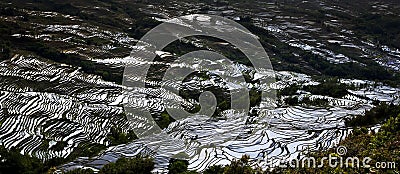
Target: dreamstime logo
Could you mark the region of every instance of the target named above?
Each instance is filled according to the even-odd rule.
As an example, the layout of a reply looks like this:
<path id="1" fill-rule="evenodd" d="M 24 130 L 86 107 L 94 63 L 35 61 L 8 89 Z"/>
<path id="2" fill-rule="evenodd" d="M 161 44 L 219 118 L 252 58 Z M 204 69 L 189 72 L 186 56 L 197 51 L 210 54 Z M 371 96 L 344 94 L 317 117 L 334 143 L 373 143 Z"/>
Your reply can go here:
<path id="1" fill-rule="evenodd" d="M 338 148 L 337 146 L 336 153 L 341 156 L 342 156 L 346 154 L 347 154 L 347 148 L 343 146 L 339 146 Z"/>
<path id="2" fill-rule="evenodd" d="M 262 93 L 260 106 L 264 108 L 274 108 L 276 99 L 275 89 L 270 88 L 270 84 L 275 82 L 275 76 L 268 56 L 257 37 L 244 27 L 237 23 L 229 19 L 223 17 L 211 15 L 194 14 L 171 19 L 157 26 L 144 35 L 136 45 L 131 53 L 130 57 L 132 61 L 127 64 L 124 71 L 123 81 L 124 91 L 128 96 L 129 100 L 124 106 L 125 112 L 131 124 L 135 126 L 134 131 L 138 137 L 143 137 L 163 133 L 160 128 L 153 119 L 148 109 L 141 105 L 140 97 L 144 98 L 143 89 L 145 89 L 146 79 L 150 66 L 154 63 L 157 51 L 161 51 L 172 42 L 192 36 L 206 36 L 220 39 L 228 42 L 243 53 L 250 61 L 253 67 L 259 81 L 259 89 Z M 227 72 L 217 74 L 226 82 L 230 82 L 236 84 L 247 84 L 243 76 L 232 76 L 229 72 L 233 72 L 234 64 L 231 60 L 218 53 L 205 50 L 191 52 L 183 55 L 173 62 L 164 75 L 159 90 L 163 93 L 178 97 L 161 98 L 160 101 L 164 106 L 169 115 L 176 120 L 184 119 L 191 116 L 196 115 L 212 116 L 217 106 L 217 101 L 215 95 L 211 92 L 207 91 L 200 94 L 199 103 L 201 108 L 199 112 L 194 114 L 185 111 L 181 104 L 185 102 L 179 96 L 179 90 L 185 77 L 194 72 L 221 72 Z M 248 87 L 244 85 L 230 91 L 231 109 L 240 113 L 248 113 L 250 108 L 250 101 Z"/>
<path id="3" fill-rule="evenodd" d="M 372 163 L 372 158 L 368 157 L 361 158 L 357 157 L 344 157 L 347 153 L 347 148 L 343 146 L 336 147 L 336 153 L 330 154 L 326 157 L 326 156 L 318 160 L 314 157 L 307 156 L 300 159 L 294 159 L 290 160 L 288 164 L 280 164 L 279 167 L 284 168 L 290 167 L 291 168 L 320 168 L 329 166 L 331 168 L 338 168 L 336 167 L 343 168 L 360 168 L 392 169 L 396 169 L 396 162 L 376 162 L 374 166 Z"/>

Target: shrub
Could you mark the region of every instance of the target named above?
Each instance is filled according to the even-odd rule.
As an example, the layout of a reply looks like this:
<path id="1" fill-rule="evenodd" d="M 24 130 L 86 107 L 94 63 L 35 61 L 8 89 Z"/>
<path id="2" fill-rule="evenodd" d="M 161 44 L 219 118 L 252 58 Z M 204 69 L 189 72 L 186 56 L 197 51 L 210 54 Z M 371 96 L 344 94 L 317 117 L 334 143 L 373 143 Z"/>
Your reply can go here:
<path id="1" fill-rule="evenodd" d="M 146 157 L 136 157 L 134 158 L 122 158 L 118 159 L 115 163 L 110 163 L 104 166 L 99 172 L 101 174 L 150 174 L 154 167 L 154 164 L 153 159 Z"/>

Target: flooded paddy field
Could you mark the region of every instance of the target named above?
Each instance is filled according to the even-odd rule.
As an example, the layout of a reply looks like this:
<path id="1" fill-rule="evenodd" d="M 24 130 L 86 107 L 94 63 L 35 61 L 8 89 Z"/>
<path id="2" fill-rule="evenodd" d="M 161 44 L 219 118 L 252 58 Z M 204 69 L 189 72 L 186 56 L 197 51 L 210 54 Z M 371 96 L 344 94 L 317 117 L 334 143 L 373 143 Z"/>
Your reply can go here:
<path id="1" fill-rule="evenodd" d="M 0 71 L 0 144 L 7 149 L 18 147 L 21 153 L 45 160 L 56 158 L 66 158 L 84 144 L 98 144 L 104 146 L 103 150 L 92 156 L 79 156 L 58 166 L 57 172 L 86 168 L 98 171 L 105 165 L 123 157 L 142 155 L 154 158 L 155 166 L 154 172 L 167 172 L 170 158 L 180 158 L 189 161 L 188 169 L 201 172 L 213 165 L 225 165 L 247 154 L 252 167 L 267 170 L 292 159 L 303 157 L 305 151 L 320 151 L 332 148 L 351 134 L 354 128 L 346 124 L 346 120 L 365 113 L 381 103 L 398 105 L 400 101 L 399 73 L 400 61 L 399 43 L 387 41 L 360 31 L 365 21 L 354 24 L 355 19 L 364 15 L 365 8 L 376 14 L 395 16 L 387 27 L 397 26 L 396 19 L 400 18 L 399 4 L 391 1 L 365 2 L 354 10 L 350 4 L 336 5 L 328 1 L 303 1 L 288 3 L 252 1 L 248 3 L 172 1 L 168 3 L 148 2 L 150 3 L 130 2 L 131 9 L 118 0 L 111 4 L 99 1 L 89 5 L 84 2 L 73 2 L 69 12 L 46 8 L 18 1 L 8 3 L 1 2 L 0 22 L 5 32 L 1 35 L 9 41 L 2 43 Z M 274 69 L 273 74 L 275 81 L 269 84 L 260 84 L 260 79 L 267 77 L 269 72 L 258 72 L 238 49 L 226 41 L 204 37 L 188 37 L 172 43 L 171 47 L 155 52 L 156 59 L 150 62 L 130 55 L 136 44 L 147 31 L 161 23 L 173 18 L 195 13 L 223 16 L 242 24 L 256 36 L 268 54 Z M 161 133 L 117 144 L 110 139 L 110 133 L 115 129 L 127 134 L 138 126 L 129 121 L 124 110 L 126 103 L 139 110 L 147 110 L 161 128 Z M 179 120 L 171 118 L 165 121 L 166 108 L 170 107 L 167 101 L 178 103 L 187 110 L 195 110 L 200 106 L 199 95 L 205 91 L 217 91 L 218 110 L 213 117 L 195 114 Z M 251 104 L 248 113 L 239 113 L 224 107 L 221 103 L 228 101 L 229 91 L 245 88 L 257 102 Z M 227 63 L 223 60 L 197 61 L 186 64 L 174 61 L 186 53 L 195 50 L 215 51 L 231 59 L 233 64 Z M 196 71 L 180 84 L 159 80 L 169 67 L 182 67 Z M 134 76 L 122 77 L 126 65 L 151 67 L 147 77 Z M 272 109 L 259 101 L 260 95 L 256 93 L 265 89 L 277 91 Z M 121 84 L 124 77 L 145 83 L 144 87 L 128 87 Z M 221 65 L 222 68 L 207 72 L 199 71 L 205 65 Z M 165 90 L 159 86 L 174 88 L 180 91 L 180 95 Z M 233 79 L 244 75 L 245 81 L 222 79 L 222 75 Z M 378 131 L 381 124 L 367 127 L 371 131 Z M 127 93 L 127 89 L 134 91 L 134 95 Z M 10 50 L 9 55 L 4 54 L 6 49 Z M 142 19 L 135 15 L 144 15 Z"/>

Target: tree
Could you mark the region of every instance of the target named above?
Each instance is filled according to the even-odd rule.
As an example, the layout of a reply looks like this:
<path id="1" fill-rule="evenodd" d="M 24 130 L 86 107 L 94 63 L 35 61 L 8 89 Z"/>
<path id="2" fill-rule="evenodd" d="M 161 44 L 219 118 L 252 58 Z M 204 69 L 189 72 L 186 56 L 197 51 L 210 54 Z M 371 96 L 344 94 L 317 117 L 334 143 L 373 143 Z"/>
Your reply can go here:
<path id="1" fill-rule="evenodd" d="M 172 174 L 178 174 L 185 173 L 187 170 L 188 165 L 188 161 L 172 159 L 171 158 L 170 163 L 168 167 L 169 172 L 167 173 Z"/>
<path id="2" fill-rule="evenodd" d="M 151 172 L 154 168 L 154 164 L 153 159 L 146 157 L 142 157 L 138 156 L 134 158 L 122 158 L 118 159 L 115 163 L 110 163 L 104 166 L 99 172 L 101 174 L 111 174 L 109 173 L 116 174 L 151 174 Z"/>
<path id="3" fill-rule="evenodd" d="M 225 167 L 224 172 L 226 174 L 251 174 L 255 173 L 255 172 L 248 163 L 250 157 L 247 155 L 243 155 L 241 159 L 237 160 L 233 160 L 230 165 Z"/>
<path id="4" fill-rule="evenodd" d="M 223 174 L 224 170 L 224 167 L 220 165 L 214 165 L 216 166 L 212 166 L 207 169 L 202 173 L 204 174 Z"/>

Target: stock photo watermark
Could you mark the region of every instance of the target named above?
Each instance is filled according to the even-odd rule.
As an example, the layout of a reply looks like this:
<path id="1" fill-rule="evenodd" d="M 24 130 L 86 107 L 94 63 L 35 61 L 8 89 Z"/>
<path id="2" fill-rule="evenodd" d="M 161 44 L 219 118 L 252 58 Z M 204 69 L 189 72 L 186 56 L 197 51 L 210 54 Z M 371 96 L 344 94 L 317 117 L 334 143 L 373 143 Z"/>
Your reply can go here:
<path id="1" fill-rule="evenodd" d="M 227 42 L 231 44 L 248 58 L 252 65 L 260 87 L 261 97 L 260 108 L 267 109 L 275 109 L 277 100 L 276 91 L 269 85 L 275 83 L 275 75 L 272 65 L 266 52 L 257 37 L 243 26 L 236 22 L 223 17 L 210 15 L 196 14 L 171 19 L 164 22 L 151 30 L 142 37 L 133 48 L 125 68 L 122 85 L 129 102 L 123 104 L 127 118 L 134 127 L 133 131 L 140 138 L 155 135 L 170 142 L 171 141 L 182 147 L 191 146 L 190 142 L 172 137 L 157 125 L 146 105 L 142 103 L 141 97 L 146 96 L 148 91 L 143 89 L 146 85 L 148 72 L 151 64 L 155 63 L 156 53 L 161 51 L 171 43 L 188 37 L 197 36 L 213 37 Z M 211 118 L 217 106 L 217 98 L 212 92 L 204 91 L 199 95 L 198 102 L 201 110 L 196 113 L 190 113 L 182 107 L 184 101 L 178 94 L 185 78 L 195 72 L 213 72 L 220 76 L 225 82 L 233 84 L 247 84 L 243 75 L 234 76 L 228 72 L 234 72 L 234 63 L 222 54 L 208 50 L 197 50 L 178 56 L 169 65 L 162 76 L 159 89 L 151 89 L 153 92 L 167 94 L 165 98 L 160 99 L 157 104 L 162 105 L 162 109 L 166 111 L 169 116 L 176 120 L 181 120 L 200 115 Z M 375 161 L 369 157 L 347 157 L 347 147 L 339 146 L 335 153 L 319 158 L 306 156 L 300 159 L 291 159 L 285 164 L 279 164 L 280 168 L 356 168 L 397 169 L 398 165 L 394 162 Z M 236 87 L 229 92 L 231 105 L 229 109 L 245 116 L 250 110 L 250 99 L 247 85 L 235 85 Z M 209 146 L 202 144 L 189 151 L 184 151 L 181 159 L 188 160 L 198 154 L 192 152 L 201 152 Z M 253 121 L 263 120 L 262 125 L 254 128 L 260 130 L 267 127 L 271 119 L 258 116 Z M 226 142 L 237 137 L 224 137 Z M 255 134 L 257 130 L 253 130 L 248 134 Z M 270 160 L 266 158 L 262 160 Z"/>
<path id="2" fill-rule="evenodd" d="M 347 148 L 343 146 L 336 147 L 336 153 L 332 153 L 327 156 L 320 157 L 306 156 L 302 158 L 295 158 L 290 160 L 286 163 L 280 163 L 277 167 L 284 168 L 341 168 L 355 168 L 378 169 L 397 169 L 398 165 L 396 162 L 390 161 L 375 161 L 370 157 L 346 156 L 347 152 Z M 258 162 L 267 161 L 270 159 L 266 158 L 262 160 L 258 160 Z"/>
<path id="3" fill-rule="evenodd" d="M 151 64 L 157 56 L 156 52 L 161 51 L 172 42 L 180 40 L 186 37 L 199 36 L 211 37 L 223 40 L 231 44 L 245 55 L 251 63 L 254 73 L 258 75 L 258 80 L 260 84 L 261 100 L 260 105 L 264 108 L 274 108 L 276 100 L 276 91 L 268 85 L 275 82 L 275 74 L 271 63 L 267 54 L 257 36 L 253 34 L 243 26 L 236 22 L 227 18 L 213 15 L 195 14 L 183 16 L 168 20 L 157 26 L 144 35 L 137 43 L 134 47 L 130 55 L 130 62 L 125 66 L 123 82 L 124 92 L 131 102 L 124 104 L 124 108 L 127 118 L 134 127 L 133 131 L 139 138 L 154 135 L 159 135 L 169 141 L 175 141 L 175 144 L 189 145 L 188 143 L 172 137 L 163 131 L 155 121 L 148 109 L 143 107 L 139 102 L 135 102 L 137 97 L 143 95 L 140 89 L 146 87 L 146 77 Z M 160 103 L 165 109 L 170 117 L 176 120 L 181 120 L 189 118 L 192 116 L 199 116 L 211 118 L 217 107 L 217 95 L 209 91 L 203 91 L 197 99 L 201 109 L 196 113 L 190 113 L 182 107 L 183 102 L 179 95 L 184 79 L 194 72 L 214 72 L 228 84 L 246 84 L 243 74 L 238 76 L 231 76 L 235 69 L 235 63 L 223 55 L 217 52 L 208 50 L 199 50 L 187 53 L 178 57 L 165 72 L 161 82 L 160 88 L 156 90 L 174 97 L 163 98 Z M 230 105 L 229 109 L 239 115 L 248 115 L 250 108 L 250 99 L 248 85 L 235 85 L 234 89 L 230 90 Z M 201 151 L 204 146 L 199 146 L 197 151 Z M 185 154 L 185 159 L 188 159 L 189 154 Z M 253 119 L 263 119 L 260 116 Z M 260 129 L 269 123 L 265 123 Z M 229 141 L 228 137 L 225 141 Z"/>
<path id="4" fill-rule="evenodd" d="M 124 78 L 122 84 L 128 87 L 124 89 L 128 96 L 132 96 L 139 95 L 135 88 L 145 87 L 146 75 L 151 65 L 142 62 L 154 62 L 157 51 L 161 51 L 172 42 L 188 37 L 195 36 L 204 36 L 211 37 L 223 40 L 231 44 L 245 55 L 251 63 L 254 69 L 255 73 L 260 74 L 259 82 L 264 85 L 259 89 L 262 93 L 261 98 L 261 102 L 264 107 L 274 108 L 276 99 L 276 90 L 268 86 L 275 81 L 275 76 L 272 65 L 266 52 L 256 36 L 243 26 L 236 22 L 227 18 L 213 15 L 197 14 L 183 16 L 168 20 L 154 28 L 147 33 L 141 38 L 133 49 L 130 55 L 132 62 L 126 65 L 124 71 Z M 184 79 L 193 72 L 219 72 L 223 71 L 233 72 L 234 62 L 217 52 L 206 50 L 193 51 L 181 56 L 173 62 L 178 66 L 168 68 L 163 77 L 161 84 L 161 89 L 171 94 L 179 95 L 179 89 Z M 152 118 L 150 113 L 145 108 L 141 108 L 133 103 L 126 103 L 124 107 L 128 120 L 138 126 L 134 131 L 138 137 L 142 137 L 162 132 Z M 243 113 L 248 113 L 250 109 L 250 101 L 247 86 L 243 86 L 230 92 L 231 98 L 231 105 L 230 109 Z M 181 105 L 182 101 L 178 101 L 174 99 L 166 99 L 162 101 L 168 114 L 173 118 L 177 120 L 183 119 L 195 115 L 184 110 Z M 197 115 L 212 116 L 217 104 L 215 95 L 210 92 L 204 92 L 199 96 L 199 101 L 201 108 Z M 233 77 L 225 73 L 220 73 L 219 75 L 224 81 L 239 84 L 246 83 L 243 75 Z"/>

